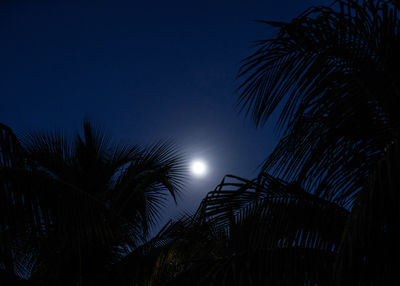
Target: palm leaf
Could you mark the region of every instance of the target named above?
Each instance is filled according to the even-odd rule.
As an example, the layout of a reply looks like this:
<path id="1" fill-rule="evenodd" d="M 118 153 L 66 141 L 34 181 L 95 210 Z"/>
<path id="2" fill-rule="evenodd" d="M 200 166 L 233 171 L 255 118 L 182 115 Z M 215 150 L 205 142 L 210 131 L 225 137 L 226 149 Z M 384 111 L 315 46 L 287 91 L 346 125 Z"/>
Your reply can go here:
<path id="1" fill-rule="evenodd" d="M 169 238 L 161 241 L 157 263 L 153 261 L 154 268 L 158 269 L 156 277 L 163 277 L 159 280 L 155 279 L 150 285 L 164 285 L 168 280 L 170 285 L 293 285 L 301 284 L 314 285 L 327 285 L 337 254 L 348 211 L 337 205 L 306 192 L 296 184 L 288 184 L 267 174 L 261 174 L 257 179 L 249 180 L 230 175 L 226 177 L 216 189 L 208 194 L 195 214 L 178 228 L 173 224 L 168 225 L 160 237 Z"/>
<path id="2" fill-rule="evenodd" d="M 398 7 L 395 1 L 336 1 L 334 6 L 311 8 L 288 23 L 265 22 L 279 29 L 276 37 L 259 42 L 259 48 L 249 57 L 245 59 L 239 75 L 243 78 L 241 86 L 240 104 L 252 117 L 258 125 L 264 124 L 276 110 L 281 110 L 278 125 L 284 136 L 272 154 L 267 158 L 263 169 L 290 181 L 295 180 L 301 182 L 306 189 L 313 190 L 318 195 L 350 207 L 374 163 L 381 158 L 383 149 L 390 140 L 398 137 L 399 116 L 395 106 L 400 93 L 400 87 L 398 82 L 400 58 L 396 51 L 400 46 Z M 321 188 L 327 192 L 321 194 Z"/>
<path id="3" fill-rule="evenodd" d="M 135 146 L 115 144 L 89 122 L 85 121 L 82 135 L 78 134 L 71 140 L 65 137 L 59 132 L 35 133 L 24 136 L 21 144 L 8 128 L 2 126 L 0 142 L 1 180 L 0 196 L 5 196 L 1 213 L 6 219 L 0 222 L 0 248 L 5 254 L 0 263 L 9 272 L 14 272 L 26 277 L 32 274 L 31 278 L 44 285 L 62 285 L 94 283 L 100 283 L 113 264 L 119 261 L 130 251 L 136 248 L 145 240 L 149 227 L 154 224 L 160 213 L 160 209 L 170 193 L 175 200 L 180 191 L 183 175 L 182 160 L 172 144 L 162 143 L 146 148 Z"/>

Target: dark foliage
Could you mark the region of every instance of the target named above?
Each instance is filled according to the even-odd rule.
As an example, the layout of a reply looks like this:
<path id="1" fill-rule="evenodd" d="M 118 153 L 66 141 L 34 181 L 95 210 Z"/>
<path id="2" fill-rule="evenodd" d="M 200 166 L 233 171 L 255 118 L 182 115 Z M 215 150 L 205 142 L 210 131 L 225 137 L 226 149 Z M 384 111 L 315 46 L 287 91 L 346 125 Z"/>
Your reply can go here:
<path id="1" fill-rule="evenodd" d="M 146 242 L 147 231 L 156 220 L 167 192 L 174 197 L 179 193 L 182 169 L 179 158 L 169 144 L 159 144 L 144 150 L 138 147 L 113 145 L 86 121 L 83 134 L 70 141 L 55 133 L 28 136 L 20 142 L 8 127 L 0 124 L 0 279 L 6 283 L 41 285 L 355 285 L 396 285 L 400 283 L 397 272 L 399 255 L 397 228 L 400 222 L 399 139 L 400 115 L 397 111 L 400 93 L 400 16 L 400 5 L 395 0 L 341 0 L 328 7 L 313 7 L 288 23 L 264 22 L 278 29 L 276 37 L 259 42 L 259 49 L 244 61 L 240 74 L 242 79 L 240 103 L 258 125 L 264 124 L 274 112 L 281 112 L 278 124 L 283 136 L 274 151 L 266 160 L 261 174 L 252 181 L 229 175 L 202 202 L 197 212 L 168 223 L 156 237 Z M 29 282 L 17 278 L 32 273 Z"/>
<path id="2" fill-rule="evenodd" d="M 289 180 L 298 180 L 308 189 L 313 189 L 317 195 L 336 201 L 342 205 L 351 206 L 358 191 L 376 162 L 381 158 L 385 148 L 394 138 L 398 138 L 400 119 L 397 109 L 400 93 L 399 69 L 400 61 L 400 26 L 399 7 L 397 1 L 378 1 L 374 0 L 358 1 L 336 1 L 332 7 L 319 7 L 310 9 L 288 23 L 264 22 L 279 29 L 277 36 L 267 40 L 259 41 L 259 49 L 244 61 L 240 74 L 242 78 L 240 102 L 258 125 L 266 122 L 275 110 L 280 109 L 279 126 L 283 131 L 283 138 L 274 151 L 265 162 L 264 169 Z"/>
<path id="3" fill-rule="evenodd" d="M 240 102 L 258 125 L 265 123 L 276 109 L 280 111 L 278 126 L 283 132 L 283 137 L 274 151 L 266 160 L 263 169 L 287 180 L 296 180 L 307 190 L 319 197 L 336 203 L 352 211 L 344 232 L 341 246 L 331 281 L 334 285 L 385 285 L 398 282 L 396 261 L 399 254 L 395 229 L 400 222 L 398 207 L 400 201 L 397 193 L 398 147 L 400 119 L 398 111 L 400 92 L 399 52 L 400 44 L 400 6 L 398 1 L 386 1 L 374 0 L 356 1 L 337 1 L 330 7 L 311 8 L 289 23 L 264 22 L 279 29 L 277 37 L 259 42 L 259 49 L 244 61 L 240 75 L 244 78 L 241 87 Z"/>
<path id="4" fill-rule="evenodd" d="M 0 264 L 5 271 L 27 278 L 30 274 L 32 279 L 43 285 L 94 285 L 100 283 L 111 266 L 146 240 L 149 229 L 157 220 L 168 193 L 175 198 L 180 193 L 183 171 L 182 160 L 170 143 L 160 143 L 147 148 L 114 144 L 88 122 L 84 122 L 83 136 L 77 134 L 72 141 L 57 133 L 31 134 L 22 139 L 23 145 L 5 125 L 1 126 L 0 153 L 1 157 L 0 188 L 1 204 L 0 238 L 1 256 Z"/>
<path id="5" fill-rule="evenodd" d="M 257 179 L 250 181 L 233 176 L 227 176 L 219 186 L 205 198 L 197 212 L 191 216 L 187 216 L 175 222 L 170 222 L 147 247 L 147 276 L 138 276 L 137 285 L 314 285 L 326 285 L 337 258 L 341 237 L 349 212 L 341 207 L 304 191 L 296 184 L 289 184 L 262 173 Z M 123 266 L 130 270 L 118 276 L 125 278 L 142 259 L 129 255 Z M 119 285 L 132 285 L 125 281 Z"/>

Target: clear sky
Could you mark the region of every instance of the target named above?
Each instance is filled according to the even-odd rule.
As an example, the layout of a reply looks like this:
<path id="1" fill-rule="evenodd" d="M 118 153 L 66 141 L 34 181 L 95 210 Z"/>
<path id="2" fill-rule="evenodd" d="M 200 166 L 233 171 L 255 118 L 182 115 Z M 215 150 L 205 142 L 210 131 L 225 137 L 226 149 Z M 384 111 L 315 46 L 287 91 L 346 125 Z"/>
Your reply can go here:
<path id="1" fill-rule="evenodd" d="M 10 126 L 17 133 L 24 133 L 33 130 L 59 129 L 69 133 L 81 128 L 83 118 L 88 117 L 118 140 L 141 144 L 147 144 L 161 139 L 173 139 L 181 148 L 187 158 L 201 158 L 209 164 L 209 174 L 203 178 L 190 178 L 179 204 L 179 210 L 195 208 L 205 194 L 213 189 L 226 173 L 250 178 L 256 175 L 258 166 L 269 153 L 277 140 L 270 127 L 256 129 L 243 115 L 238 115 L 239 109 L 235 106 L 238 95 L 235 91 L 239 83 L 236 79 L 241 60 L 252 52 L 252 41 L 267 38 L 273 31 L 268 26 L 253 22 L 259 19 L 286 21 L 294 17 L 310 6 L 331 3 L 323 0 L 291 0 L 203 1 L 65 0 L 0 0 L 0 122 Z M 178 211 L 171 204 L 162 221 Z"/>

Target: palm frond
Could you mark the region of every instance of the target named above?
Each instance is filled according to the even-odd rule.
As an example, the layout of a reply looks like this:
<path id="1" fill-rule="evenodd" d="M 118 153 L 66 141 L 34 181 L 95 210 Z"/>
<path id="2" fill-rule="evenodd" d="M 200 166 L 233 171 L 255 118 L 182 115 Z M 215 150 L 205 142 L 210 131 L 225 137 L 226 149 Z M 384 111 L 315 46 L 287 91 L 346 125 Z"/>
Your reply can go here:
<path id="1" fill-rule="evenodd" d="M 150 226 L 154 225 L 167 201 L 168 195 L 171 195 L 175 201 L 180 193 L 185 176 L 185 171 L 183 158 L 179 155 L 176 149 L 171 143 L 166 142 L 156 144 L 142 151 L 140 156 L 133 160 L 121 174 L 116 182 L 113 192 L 109 194 L 109 198 L 112 210 L 119 216 L 121 216 L 129 221 L 137 224 L 136 226 L 143 230 L 146 237 Z"/>
<path id="2" fill-rule="evenodd" d="M 136 248 L 145 240 L 149 227 L 154 224 L 169 193 L 175 200 L 182 187 L 183 171 L 182 159 L 171 143 L 161 143 L 144 149 L 134 145 L 115 144 L 90 122 L 84 121 L 83 135 L 78 134 L 71 140 L 59 132 L 35 133 L 24 136 L 21 144 L 9 128 L 1 125 L 0 140 L 0 192 L 2 208 L 0 214 L 4 218 L 0 223 L 0 247 L 1 255 L 0 268 L 4 268 L 9 272 L 33 279 L 44 285 L 58 284 L 63 285 L 94 283 L 100 283 L 112 265 L 120 260 L 129 251 Z"/>
<path id="3" fill-rule="evenodd" d="M 377 0 L 357 1 L 337 1 L 333 7 L 313 7 L 288 23 L 266 23 L 278 28 L 276 37 L 259 42 L 259 48 L 249 57 L 245 59 L 239 75 L 243 80 L 240 86 L 241 93 L 239 101 L 242 106 L 252 117 L 257 125 L 265 124 L 275 110 L 282 110 L 277 124 L 284 136 L 275 150 L 267 159 L 263 169 L 287 180 L 295 180 L 301 182 L 306 189 L 313 189 L 315 193 L 350 207 L 374 163 L 381 158 L 384 147 L 394 138 L 398 138 L 399 116 L 395 107 L 400 95 L 400 87 L 398 82 L 400 58 L 396 50 L 400 48 L 399 17 L 399 7 L 392 1 L 381 1 Z M 321 194 L 319 184 L 326 190 L 325 186 L 329 185 L 331 189 Z"/>
<path id="4" fill-rule="evenodd" d="M 304 191 L 299 185 L 294 183 L 288 184 L 267 174 L 261 174 L 257 179 L 249 180 L 230 175 L 226 176 L 218 187 L 208 194 L 195 214 L 183 224 L 168 224 L 160 236 L 158 264 L 153 261 L 158 267 L 157 277 L 163 277 L 161 281 L 153 280 L 154 285 L 164 285 L 168 280 L 170 285 L 254 285 L 263 285 L 268 283 L 272 285 L 327 285 L 337 254 L 348 211 L 337 205 Z"/>

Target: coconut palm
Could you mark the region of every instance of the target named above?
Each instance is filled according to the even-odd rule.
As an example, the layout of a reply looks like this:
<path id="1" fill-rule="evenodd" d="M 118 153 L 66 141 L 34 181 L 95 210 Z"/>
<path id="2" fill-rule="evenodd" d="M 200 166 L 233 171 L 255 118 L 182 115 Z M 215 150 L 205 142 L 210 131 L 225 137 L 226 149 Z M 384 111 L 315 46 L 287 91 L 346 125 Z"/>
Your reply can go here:
<path id="1" fill-rule="evenodd" d="M 30 275 L 33 280 L 42 285 L 93 285 L 102 280 L 111 266 L 146 240 L 150 229 L 156 222 L 169 193 L 175 200 L 181 189 L 183 172 L 182 160 L 170 143 L 159 143 L 144 149 L 137 146 L 121 145 L 114 144 L 90 123 L 85 121 L 82 135 L 77 135 L 70 141 L 57 132 L 31 134 L 18 140 L 8 128 L 2 125 L 1 156 L 1 185 L 0 194 L 5 208 L 1 208 L 0 239 L 2 252 L 7 252 L 0 262 L 7 271 L 23 276 Z"/>
<path id="2" fill-rule="evenodd" d="M 279 29 L 276 37 L 258 42 L 259 48 L 244 61 L 240 75 L 242 79 L 240 101 L 244 109 L 251 114 L 256 124 L 261 125 L 267 121 L 275 110 L 281 110 L 277 126 L 283 131 L 283 138 L 265 163 L 264 169 L 290 180 L 294 179 L 302 182 L 307 189 L 314 188 L 316 193 L 324 197 L 334 197 L 343 204 L 351 205 L 357 192 L 389 143 L 399 135 L 400 118 L 397 109 L 397 103 L 400 96 L 399 69 L 400 27 L 399 6 L 397 1 L 366 0 L 367 1 L 345 0 L 336 2 L 332 7 L 319 7 L 310 9 L 288 23 L 264 22 Z"/>
<path id="3" fill-rule="evenodd" d="M 259 49 L 245 60 L 240 74 L 242 78 L 240 102 L 258 125 L 264 124 L 275 111 L 280 111 L 278 126 L 284 135 L 273 152 L 266 160 L 263 169 L 288 180 L 296 180 L 315 195 L 353 210 L 343 234 L 342 245 L 332 281 L 336 285 L 382 285 L 399 283 L 396 264 L 391 261 L 399 255 L 395 230 L 400 220 L 397 206 L 400 200 L 396 193 L 398 166 L 398 146 L 400 119 L 397 109 L 400 96 L 399 66 L 400 58 L 398 51 L 400 47 L 400 6 L 397 1 L 369 0 L 362 1 L 346 0 L 336 2 L 330 7 L 311 8 L 288 23 L 264 22 L 278 29 L 278 34 L 273 38 L 259 42 Z"/>
<path id="4" fill-rule="evenodd" d="M 286 183 L 263 172 L 254 180 L 247 180 L 234 176 L 226 176 L 219 186 L 207 195 L 194 215 L 184 217 L 167 225 L 154 240 L 138 253 L 128 255 L 120 269 L 127 269 L 119 275 L 118 285 L 131 285 L 137 275 L 137 261 L 147 261 L 147 271 L 135 285 L 327 285 L 337 257 L 342 234 L 349 212 L 338 205 L 322 199 L 303 190 L 295 183 Z M 131 277 L 129 281 L 123 280 L 128 277 L 131 272 Z"/>
<path id="5" fill-rule="evenodd" d="M 198 281 L 202 281 L 202 285 L 322 285 L 327 284 L 333 264 L 338 254 L 338 248 L 348 213 L 348 211 L 338 205 L 322 199 L 305 191 L 297 183 L 287 183 L 262 172 L 256 179 L 251 181 L 229 175 L 214 192 L 209 193 L 203 202 L 200 211 L 200 217 L 207 222 L 213 224 L 218 233 L 223 233 L 225 250 L 223 255 L 213 259 L 214 263 Z"/>
<path id="6" fill-rule="evenodd" d="M 379 162 L 362 189 L 351 212 L 335 203 L 321 198 L 304 190 L 297 183 L 286 183 L 265 173 L 260 174 L 257 179 L 251 181 L 234 176 L 227 176 L 216 189 L 208 194 L 195 214 L 168 223 L 156 237 L 148 243 L 130 254 L 120 263 L 115 266 L 112 284 L 125 285 L 315 285 L 385 285 L 400 282 L 396 276 L 397 266 L 395 262 L 398 254 L 396 246 L 399 238 L 396 230 L 400 217 L 398 205 L 399 199 L 398 189 L 400 182 L 397 178 L 400 149 L 398 144 L 393 144 L 386 157 Z"/>
<path id="7" fill-rule="evenodd" d="M 138 285 L 165 285 L 167 280 L 173 285 L 377 285 L 398 284 L 397 265 L 393 261 L 398 257 L 396 227 L 400 221 L 397 177 L 399 116 L 396 110 L 400 89 L 398 68 L 400 61 L 397 51 L 400 46 L 398 7 L 397 1 L 336 1 L 334 6 L 311 8 L 289 23 L 264 22 L 279 29 L 277 37 L 259 42 L 259 49 L 245 61 L 240 74 L 244 79 L 241 86 L 241 104 L 259 126 L 264 124 L 275 111 L 282 111 L 278 121 L 283 138 L 271 156 L 267 158 L 263 170 L 299 184 L 287 183 L 263 173 L 255 180 L 249 181 L 236 177 L 230 177 L 234 182 L 225 181 L 206 197 L 197 213 L 189 219 L 180 220 L 168 226 L 147 249 L 135 255 L 151 254 L 149 260 L 150 278 L 143 278 Z M 135 259 L 128 256 L 124 266 L 133 270 Z"/>

